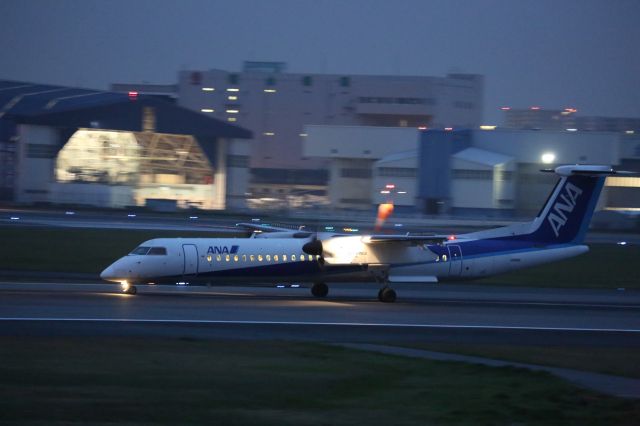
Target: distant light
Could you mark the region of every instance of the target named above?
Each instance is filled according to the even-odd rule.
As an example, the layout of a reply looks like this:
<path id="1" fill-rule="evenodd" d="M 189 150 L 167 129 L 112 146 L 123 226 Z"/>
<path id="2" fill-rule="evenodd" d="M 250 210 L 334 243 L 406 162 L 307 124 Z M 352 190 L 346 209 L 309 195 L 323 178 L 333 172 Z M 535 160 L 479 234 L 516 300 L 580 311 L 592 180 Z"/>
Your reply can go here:
<path id="1" fill-rule="evenodd" d="M 139 93 L 136 91 L 129 91 L 128 94 L 129 99 L 132 100 L 136 100 L 137 98 Z"/>
<path id="2" fill-rule="evenodd" d="M 391 192 L 388 190 L 381 190 L 380 193 L 383 194 L 388 194 Z"/>
<path id="3" fill-rule="evenodd" d="M 403 224 L 401 223 L 398 223 L 394 224 L 394 227 L 403 227 Z"/>
<path id="4" fill-rule="evenodd" d="M 229 95 L 231 96 L 228 96 L 228 100 L 230 100 L 234 101 L 238 99 L 238 96 L 233 95 Z"/>
<path id="5" fill-rule="evenodd" d="M 547 152 L 542 154 L 541 159 L 544 164 L 550 164 L 554 162 L 556 158 L 555 154 L 550 152 Z"/>
<path id="6" fill-rule="evenodd" d="M 300 284 L 291 284 L 291 288 L 299 288 L 300 286 Z"/>
<path id="7" fill-rule="evenodd" d="M 201 112 L 207 113 L 211 113 L 216 111 L 215 110 L 210 108 L 203 108 L 202 107 Z"/>
<path id="8" fill-rule="evenodd" d="M 393 189 L 395 188 L 395 184 L 387 184 L 386 183 L 385 188 L 389 189 Z"/>
<path id="9" fill-rule="evenodd" d="M 233 109 L 228 109 L 227 108 L 226 113 L 232 114 L 236 114 L 239 113 L 239 110 Z"/>
<path id="10" fill-rule="evenodd" d="M 278 288 L 285 288 L 286 286 L 282 284 L 279 284 L 275 286 Z"/>
<path id="11" fill-rule="evenodd" d="M 309 135 L 306 133 L 300 133 L 299 136 L 302 137 L 306 137 Z"/>
<path id="12" fill-rule="evenodd" d="M 511 110 L 511 107 L 505 106 L 499 108 L 504 111 L 508 111 Z"/>
<path id="13" fill-rule="evenodd" d="M 227 88 L 226 91 L 229 92 L 239 92 L 239 89 L 237 88 Z"/>
<path id="14" fill-rule="evenodd" d="M 429 128 L 426 126 L 419 126 L 418 129 L 421 130 L 426 130 Z"/>
<path id="15" fill-rule="evenodd" d="M 575 132 L 579 130 L 576 128 L 567 128 L 566 131 L 573 132 Z"/>
<path id="16" fill-rule="evenodd" d="M 624 132 L 626 133 L 624 134 L 628 134 L 631 135 L 635 133 L 635 131 L 633 130 L 628 130 Z"/>
<path id="17" fill-rule="evenodd" d="M 264 92 L 267 93 L 275 93 L 278 91 L 275 89 L 264 89 Z"/>
<path id="18" fill-rule="evenodd" d="M 396 193 L 401 194 L 405 194 L 408 192 L 404 191 L 399 191 Z"/>
<path id="19" fill-rule="evenodd" d="M 195 220 L 199 218 L 198 216 L 189 216 L 189 219 Z"/>
<path id="20" fill-rule="evenodd" d="M 334 230 L 334 227 L 332 226 L 325 226 L 325 230 L 330 231 Z"/>
<path id="21" fill-rule="evenodd" d="M 480 128 L 482 130 L 495 130 L 497 126 L 495 125 L 481 125 Z"/>
<path id="22" fill-rule="evenodd" d="M 453 131 L 453 128 L 451 127 L 445 127 L 444 130 L 447 131 Z"/>
<path id="23" fill-rule="evenodd" d="M 128 214 L 127 216 L 131 218 L 136 217 L 136 214 Z"/>
<path id="24" fill-rule="evenodd" d="M 16 216 L 12 216 L 11 215 L 10 220 L 18 220 L 21 218 Z"/>
<path id="25" fill-rule="evenodd" d="M 530 110 L 539 110 L 542 109 L 538 106 L 532 106 L 531 105 Z"/>
<path id="26" fill-rule="evenodd" d="M 266 136 L 273 136 L 276 134 L 273 132 L 264 132 L 263 135 Z"/>
<path id="27" fill-rule="evenodd" d="M 446 238 L 451 241 L 451 240 L 455 240 L 456 239 L 455 235 L 450 235 Z"/>
<path id="28" fill-rule="evenodd" d="M 627 242 L 625 241 L 620 241 L 616 243 L 619 245 L 623 245 L 621 246 L 627 245 Z"/>
<path id="29" fill-rule="evenodd" d="M 65 215 L 75 215 L 75 212 L 73 211 L 67 211 L 66 210 Z"/>
<path id="30" fill-rule="evenodd" d="M 211 92 L 215 90 L 215 88 L 211 87 L 204 87 L 203 86 L 202 91 L 209 92 Z"/>
<path id="31" fill-rule="evenodd" d="M 228 120 L 230 122 L 236 122 L 237 120 L 237 118 L 233 117 L 229 117 Z"/>
<path id="32" fill-rule="evenodd" d="M 577 109 L 573 108 L 565 108 L 565 111 L 569 113 L 576 113 L 577 111 Z"/>

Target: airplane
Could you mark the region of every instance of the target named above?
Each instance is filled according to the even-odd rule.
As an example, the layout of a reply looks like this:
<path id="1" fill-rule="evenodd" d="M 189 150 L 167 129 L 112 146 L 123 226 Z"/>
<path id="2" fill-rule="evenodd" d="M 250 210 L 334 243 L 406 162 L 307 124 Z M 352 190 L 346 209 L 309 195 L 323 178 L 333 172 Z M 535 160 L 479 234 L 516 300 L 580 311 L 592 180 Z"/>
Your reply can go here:
<path id="1" fill-rule="evenodd" d="M 294 230 L 252 223 L 238 225 L 254 231 L 249 238 L 159 238 L 146 241 L 105 269 L 100 275 L 103 280 L 121 283 L 123 292 L 135 295 L 137 283 L 177 283 L 204 284 L 219 281 L 226 283 L 251 282 L 310 282 L 312 295 L 319 298 L 326 297 L 329 290 L 327 282 L 361 281 L 377 282 L 379 286 L 378 299 L 382 302 L 394 302 L 397 298 L 393 283 L 430 283 L 477 279 L 576 256 L 588 251 L 584 238 L 607 175 L 631 173 L 615 171 L 610 166 L 594 165 L 563 165 L 542 172 L 555 172 L 560 178 L 537 216 L 530 222 L 458 235 L 381 234 L 353 235 L 328 232 L 310 232 L 303 229 Z"/>

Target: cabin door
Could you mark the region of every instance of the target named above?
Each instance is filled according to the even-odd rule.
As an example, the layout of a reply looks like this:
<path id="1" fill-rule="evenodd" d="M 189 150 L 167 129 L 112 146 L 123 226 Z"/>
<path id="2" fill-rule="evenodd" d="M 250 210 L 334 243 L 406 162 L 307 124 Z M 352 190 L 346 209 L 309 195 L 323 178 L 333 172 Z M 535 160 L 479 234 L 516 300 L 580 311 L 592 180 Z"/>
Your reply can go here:
<path id="1" fill-rule="evenodd" d="M 184 275 L 197 275 L 198 271 L 198 254 L 197 247 L 192 244 L 183 244 L 184 264 Z"/>
<path id="2" fill-rule="evenodd" d="M 457 277 L 461 275 L 462 269 L 462 265 L 463 261 L 462 256 L 461 249 L 459 245 L 448 245 L 449 255 L 450 260 L 449 264 L 450 266 L 449 275 L 453 277 Z"/>

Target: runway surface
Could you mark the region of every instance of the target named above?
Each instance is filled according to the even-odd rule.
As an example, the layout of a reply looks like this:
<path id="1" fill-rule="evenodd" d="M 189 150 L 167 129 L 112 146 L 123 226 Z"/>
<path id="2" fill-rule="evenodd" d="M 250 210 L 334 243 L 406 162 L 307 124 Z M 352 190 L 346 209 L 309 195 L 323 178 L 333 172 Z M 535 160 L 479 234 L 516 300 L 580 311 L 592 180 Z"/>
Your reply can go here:
<path id="1" fill-rule="evenodd" d="M 397 286 L 399 300 L 392 305 L 377 302 L 375 286 L 350 284 L 332 286 L 330 296 L 323 300 L 313 299 L 306 288 L 236 287 L 140 287 L 137 296 L 121 295 L 116 284 L 0 283 L 0 335 L 138 335 L 207 338 L 288 339 L 330 342 L 385 342 L 418 341 L 517 344 L 553 344 L 599 346 L 640 346 L 640 292 L 607 290 L 517 289 L 474 285 Z"/>

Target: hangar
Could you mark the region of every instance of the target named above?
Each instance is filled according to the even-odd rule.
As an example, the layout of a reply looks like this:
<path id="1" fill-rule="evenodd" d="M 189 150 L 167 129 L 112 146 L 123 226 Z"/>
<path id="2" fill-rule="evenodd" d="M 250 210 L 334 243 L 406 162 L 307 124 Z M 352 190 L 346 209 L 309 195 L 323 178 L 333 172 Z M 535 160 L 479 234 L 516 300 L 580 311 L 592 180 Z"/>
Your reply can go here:
<path id="1" fill-rule="evenodd" d="M 0 81 L 0 163 L 3 169 L 0 184 L 5 198 L 24 204 L 42 203 L 84 205 L 117 208 L 131 206 L 161 206 L 165 208 L 192 207 L 206 209 L 219 209 L 243 207 L 248 179 L 248 141 L 252 136 L 250 131 L 178 106 L 169 100 L 151 96 L 141 96 L 134 92 L 126 94 L 12 81 Z"/>

